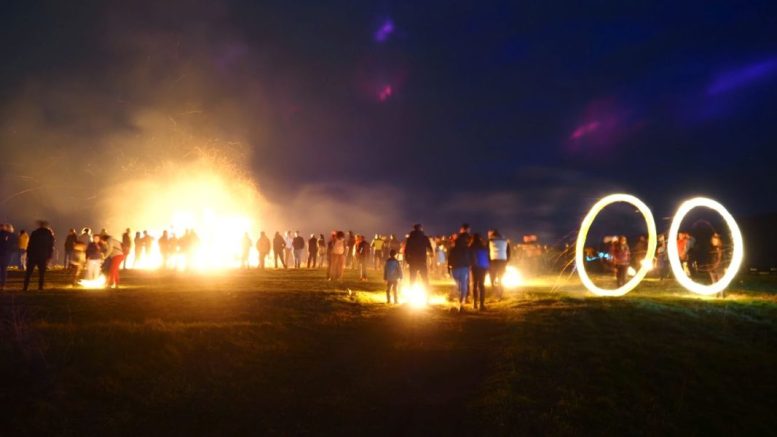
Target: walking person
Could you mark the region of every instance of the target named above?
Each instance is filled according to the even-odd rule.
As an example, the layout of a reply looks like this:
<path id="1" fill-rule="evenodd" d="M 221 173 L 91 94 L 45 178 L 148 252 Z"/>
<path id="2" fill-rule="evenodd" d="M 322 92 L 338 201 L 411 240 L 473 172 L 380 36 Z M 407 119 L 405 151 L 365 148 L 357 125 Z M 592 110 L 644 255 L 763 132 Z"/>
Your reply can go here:
<path id="1" fill-rule="evenodd" d="M 503 296 L 504 290 L 502 283 L 502 279 L 505 273 L 507 265 L 511 257 L 511 250 L 509 241 L 503 237 L 498 230 L 494 229 L 489 232 L 489 239 L 488 243 L 490 268 L 489 273 L 491 286 L 496 293 L 497 298 L 501 300 Z"/>
<path id="2" fill-rule="evenodd" d="M 54 249 L 55 240 L 53 232 L 49 227 L 46 221 L 42 220 L 38 222 L 38 228 L 30 234 L 26 250 L 26 268 L 24 280 L 23 290 L 27 292 L 33 271 L 37 267 L 39 272 L 38 285 L 38 290 L 44 290 L 45 274 L 48 264 L 52 257 Z"/>
<path id="3" fill-rule="evenodd" d="M 620 236 L 615 246 L 613 253 L 613 261 L 615 266 L 617 286 L 621 287 L 627 282 L 626 279 L 628 268 L 631 262 L 631 255 L 626 236 Z"/>
<path id="4" fill-rule="evenodd" d="M 257 250 L 259 254 L 258 267 L 261 269 L 265 269 L 266 258 L 269 254 L 271 250 L 271 243 L 264 231 L 261 230 L 259 239 L 257 241 Z"/>
<path id="5" fill-rule="evenodd" d="M 412 230 L 405 241 L 404 254 L 404 261 L 409 265 L 409 277 L 411 284 L 415 283 L 417 276 L 420 275 L 423 282 L 428 288 L 429 284 L 427 262 L 427 255 L 433 251 L 429 239 L 424 233 L 423 228 L 421 224 L 415 224 Z"/>
<path id="6" fill-rule="evenodd" d="M 389 258 L 385 261 L 384 268 L 384 281 L 386 281 L 386 296 L 387 304 L 391 304 L 391 297 L 393 293 L 394 304 L 398 304 L 398 286 L 403 278 L 403 274 L 401 266 L 399 262 L 396 258 L 396 251 L 392 250 L 389 253 Z"/>
<path id="7" fill-rule="evenodd" d="M 287 267 L 285 260 L 285 239 L 276 230 L 273 240 L 273 255 L 274 259 L 275 269 L 278 269 L 278 260 L 280 259 L 282 265 L 285 270 Z"/>
<path id="8" fill-rule="evenodd" d="M 473 277 L 472 281 L 473 299 L 473 307 L 481 311 L 485 311 L 485 279 L 486 275 L 489 271 L 490 265 L 490 255 L 489 246 L 482 238 L 480 234 L 475 233 L 470 244 L 471 270 Z"/>
<path id="9" fill-rule="evenodd" d="M 4 291 L 7 279 L 7 271 L 12 259 L 13 255 L 17 248 L 13 234 L 13 230 L 11 224 L 2 224 L 0 227 L 0 291 Z"/>
<path id="10" fill-rule="evenodd" d="M 297 269 L 301 268 L 302 260 L 303 255 L 305 251 L 305 247 L 306 243 L 304 237 L 301 236 L 299 231 L 295 231 L 295 236 L 292 241 L 293 254 L 294 264 L 294 268 Z"/>
<path id="11" fill-rule="evenodd" d="M 311 234 L 310 238 L 308 241 L 308 252 L 307 267 L 308 269 L 312 268 L 316 268 L 319 247 L 318 244 L 318 240 L 315 234 Z"/>
<path id="12" fill-rule="evenodd" d="M 448 256 L 448 267 L 455 282 L 458 292 L 459 312 L 463 311 L 463 308 L 466 301 L 469 287 L 469 279 L 471 260 L 470 251 L 468 245 L 468 238 L 460 233 L 456 238 L 453 248 L 450 249 Z"/>

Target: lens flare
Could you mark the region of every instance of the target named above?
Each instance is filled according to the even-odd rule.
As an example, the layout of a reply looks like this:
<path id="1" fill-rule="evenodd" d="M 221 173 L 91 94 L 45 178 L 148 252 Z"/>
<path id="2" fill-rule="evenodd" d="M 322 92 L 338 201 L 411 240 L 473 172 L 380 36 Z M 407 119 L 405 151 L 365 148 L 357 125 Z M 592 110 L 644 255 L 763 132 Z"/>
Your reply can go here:
<path id="1" fill-rule="evenodd" d="M 709 198 L 697 197 L 683 202 L 676 213 L 671 224 L 667 239 L 669 243 L 667 245 L 668 256 L 671 268 L 676 279 L 683 287 L 692 292 L 702 295 L 711 295 L 719 293 L 726 289 L 733 280 L 742 264 L 744 256 L 744 246 L 742 234 L 733 216 L 718 202 Z M 694 281 L 685 273 L 679 254 L 677 242 L 681 224 L 686 215 L 693 209 L 699 207 L 705 207 L 713 210 L 722 216 L 731 233 L 733 248 L 732 258 L 729 266 L 724 275 L 715 283 L 708 285 L 701 284 Z"/>
<path id="2" fill-rule="evenodd" d="M 651 211 L 641 200 L 634 196 L 626 194 L 613 194 L 605 197 L 596 203 L 585 217 L 581 225 L 576 244 L 576 269 L 583 284 L 589 291 L 599 296 L 607 296 L 612 297 L 623 296 L 635 288 L 647 274 L 651 267 L 646 261 L 653 260 L 657 245 L 656 225 Z M 610 290 L 601 288 L 595 285 L 590 278 L 585 268 L 585 244 L 589 230 L 599 212 L 611 204 L 619 202 L 627 203 L 636 207 L 644 217 L 648 232 L 648 244 L 646 256 L 640 263 L 640 270 L 624 285 L 616 289 Z"/>

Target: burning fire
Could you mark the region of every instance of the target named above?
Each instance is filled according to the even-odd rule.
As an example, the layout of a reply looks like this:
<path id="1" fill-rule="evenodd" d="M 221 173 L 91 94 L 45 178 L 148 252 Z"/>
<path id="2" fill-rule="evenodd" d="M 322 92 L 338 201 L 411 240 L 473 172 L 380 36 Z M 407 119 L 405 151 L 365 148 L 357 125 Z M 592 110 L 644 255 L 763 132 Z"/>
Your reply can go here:
<path id="1" fill-rule="evenodd" d="M 90 280 L 86 279 L 83 279 L 78 282 L 81 287 L 88 289 L 100 289 L 105 288 L 106 283 L 106 279 L 104 275 L 100 275 L 98 278 Z"/>
<path id="2" fill-rule="evenodd" d="M 136 249 L 128 256 L 128 264 L 133 268 L 151 269 L 163 267 L 163 257 L 158 245 L 159 239 L 165 231 L 179 243 L 188 231 L 197 236 L 187 239 L 190 244 L 169 244 L 166 268 L 208 270 L 240 267 L 242 258 L 244 234 L 248 233 L 251 239 L 250 258 L 256 264 L 255 242 L 258 235 L 258 220 L 263 200 L 254 184 L 233 167 L 210 160 L 201 159 L 188 164 L 164 166 L 154 175 L 125 183 L 111 190 L 108 205 L 111 215 L 109 221 L 115 238 L 120 239 L 120 232 L 129 227 L 134 241 L 135 232 L 147 230 L 154 241 L 143 256 L 136 256 Z"/>

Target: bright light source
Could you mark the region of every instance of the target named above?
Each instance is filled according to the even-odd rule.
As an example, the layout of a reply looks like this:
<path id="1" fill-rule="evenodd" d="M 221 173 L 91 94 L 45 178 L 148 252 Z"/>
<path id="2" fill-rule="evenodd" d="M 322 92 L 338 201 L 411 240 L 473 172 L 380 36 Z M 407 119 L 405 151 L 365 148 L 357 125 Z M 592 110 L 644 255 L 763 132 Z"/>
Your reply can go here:
<path id="1" fill-rule="evenodd" d="M 421 283 L 415 283 L 411 285 L 406 285 L 402 290 L 402 298 L 403 302 L 409 303 L 412 307 L 417 308 L 423 307 L 427 305 L 427 292 L 425 288 Z"/>
<path id="2" fill-rule="evenodd" d="M 629 266 L 627 270 L 627 275 L 631 277 L 635 276 L 637 273 L 637 272 L 633 267 Z"/>
<path id="3" fill-rule="evenodd" d="M 634 196 L 626 194 L 613 194 L 603 198 L 594 205 L 585 217 L 581 225 L 576 244 L 576 268 L 582 283 L 591 292 L 600 296 L 623 296 L 636 287 L 651 269 L 642 260 L 640 270 L 624 285 L 614 290 L 602 289 L 594 284 L 585 270 L 585 243 L 590 228 L 600 211 L 612 203 L 623 202 L 633 205 L 641 212 L 646 222 L 648 233 L 648 244 L 645 261 L 652 260 L 657 246 L 656 225 L 651 211 L 641 200 Z"/>
<path id="4" fill-rule="evenodd" d="M 683 202 L 673 218 L 668 235 L 668 256 L 674 276 L 681 285 L 688 290 L 701 295 L 712 295 L 721 292 L 730 285 L 742 264 L 744 256 L 744 248 L 743 239 L 739 228 L 733 216 L 718 202 L 709 198 L 697 197 Z M 731 233 L 733 248 L 731 263 L 722 278 L 713 284 L 708 285 L 700 284 L 692 280 L 685 272 L 679 254 L 677 242 L 681 223 L 687 214 L 693 209 L 698 207 L 704 207 L 714 210 L 723 217 Z"/>
<path id="5" fill-rule="evenodd" d="M 84 279 L 81 280 L 77 283 L 82 287 L 88 289 L 100 289 L 105 288 L 106 283 L 106 279 L 104 275 L 100 275 L 98 278 L 90 280 Z"/>
<path id="6" fill-rule="evenodd" d="M 523 285 L 523 279 L 521 274 L 519 270 L 513 266 L 507 266 L 504 274 L 502 277 L 502 284 L 505 288 L 512 289 L 516 288 Z"/>

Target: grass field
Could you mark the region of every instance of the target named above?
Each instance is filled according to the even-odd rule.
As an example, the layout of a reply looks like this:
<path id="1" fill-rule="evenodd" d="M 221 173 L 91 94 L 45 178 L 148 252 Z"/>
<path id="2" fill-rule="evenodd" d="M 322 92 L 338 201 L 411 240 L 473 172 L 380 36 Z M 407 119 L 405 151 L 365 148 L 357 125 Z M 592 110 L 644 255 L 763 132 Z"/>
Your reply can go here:
<path id="1" fill-rule="evenodd" d="M 773 278 L 742 276 L 725 299 L 700 299 L 680 290 L 672 281 L 648 281 L 624 298 L 594 298 L 573 281 L 560 283 L 544 277 L 492 304 L 487 312 L 457 314 L 443 304 L 421 309 L 385 305 L 381 281 L 359 283 L 351 273 L 337 286 L 324 281 L 321 271 L 251 271 L 204 277 L 138 272 L 125 275 L 125 287 L 118 290 L 75 290 L 64 287 L 64 277 L 53 273 L 51 289 L 41 293 L 3 293 L 0 297 L 0 419 L 2 434 L 125 435 L 211 435 L 268 433 L 407 434 L 773 434 L 777 426 L 777 282 Z M 436 284 L 438 293 L 451 291 L 451 285 Z M 348 288 L 358 291 L 354 300 L 343 291 Z"/>

